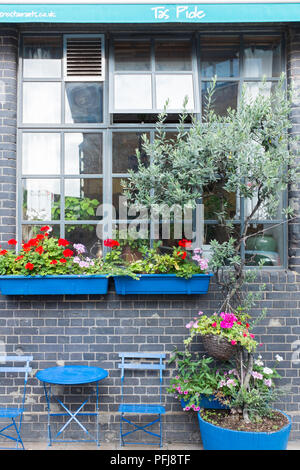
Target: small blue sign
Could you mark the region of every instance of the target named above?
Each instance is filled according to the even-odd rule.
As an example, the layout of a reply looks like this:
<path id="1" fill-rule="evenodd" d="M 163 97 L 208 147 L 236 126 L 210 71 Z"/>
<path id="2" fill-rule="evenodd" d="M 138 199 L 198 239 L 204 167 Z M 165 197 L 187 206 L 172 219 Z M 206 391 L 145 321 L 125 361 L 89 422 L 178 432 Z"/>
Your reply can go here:
<path id="1" fill-rule="evenodd" d="M 244 22 L 248 23 L 255 22 L 290 22 L 300 21 L 300 3 L 275 3 L 211 4 L 158 4 L 126 4 L 0 4 L 0 23 L 130 23 L 233 23 Z"/>

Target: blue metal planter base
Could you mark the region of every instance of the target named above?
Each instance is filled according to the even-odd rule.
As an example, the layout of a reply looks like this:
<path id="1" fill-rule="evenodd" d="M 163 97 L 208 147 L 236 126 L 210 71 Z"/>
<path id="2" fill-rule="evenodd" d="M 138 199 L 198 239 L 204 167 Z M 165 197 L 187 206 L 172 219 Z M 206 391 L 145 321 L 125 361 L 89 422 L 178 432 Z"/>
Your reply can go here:
<path id="1" fill-rule="evenodd" d="M 141 274 L 138 280 L 132 278 L 128 276 L 114 276 L 116 293 L 121 295 L 136 294 L 203 294 L 207 293 L 210 280 L 213 274 L 197 274 L 188 279 L 176 276 L 175 274 Z"/>
<path id="2" fill-rule="evenodd" d="M 60 275 L 38 276 L 17 276 L 9 275 L 7 276 L 0 276 L 0 291 L 2 295 L 60 295 L 67 294 L 71 295 L 86 294 L 106 294 L 108 289 L 108 278 L 103 275 Z"/>
<path id="3" fill-rule="evenodd" d="M 198 411 L 198 418 L 202 442 L 205 450 L 286 450 L 291 428 L 291 419 L 287 414 L 283 413 L 289 420 L 289 424 L 282 428 L 281 430 L 268 433 L 266 432 L 255 432 L 237 431 L 219 427 L 212 424 L 202 419 Z"/>
<path id="4" fill-rule="evenodd" d="M 214 395 L 209 396 L 201 395 L 201 399 L 199 404 L 200 408 L 209 409 L 228 409 L 227 405 L 223 405 L 220 401 L 216 399 Z M 189 402 L 184 400 L 185 399 L 181 399 L 181 405 L 183 409 L 187 406 L 189 406 Z"/>

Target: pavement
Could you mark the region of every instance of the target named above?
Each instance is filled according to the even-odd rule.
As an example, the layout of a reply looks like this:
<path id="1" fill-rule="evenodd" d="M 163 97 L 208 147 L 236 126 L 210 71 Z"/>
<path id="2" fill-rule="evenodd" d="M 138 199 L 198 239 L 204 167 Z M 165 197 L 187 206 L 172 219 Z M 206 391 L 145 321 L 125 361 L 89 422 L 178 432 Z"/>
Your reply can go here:
<path id="1" fill-rule="evenodd" d="M 47 444 L 47 442 L 26 442 L 24 443 L 26 450 L 52 450 L 56 451 L 67 450 L 78 450 L 82 451 L 91 450 L 99 450 L 112 451 L 140 451 L 144 450 L 161 451 L 184 451 L 186 452 L 198 450 L 203 450 L 200 444 L 195 445 L 183 443 L 170 444 L 166 444 L 161 448 L 158 446 L 146 446 L 140 445 L 120 447 L 118 443 L 101 443 L 100 447 L 98 447 L 92 443 L 63 443 L 65 444 L 58 443 L 54 443 L 50 448 Z M 290 441 L 288 444 L 287 450 L 300 450 L 300 441 Z"/>

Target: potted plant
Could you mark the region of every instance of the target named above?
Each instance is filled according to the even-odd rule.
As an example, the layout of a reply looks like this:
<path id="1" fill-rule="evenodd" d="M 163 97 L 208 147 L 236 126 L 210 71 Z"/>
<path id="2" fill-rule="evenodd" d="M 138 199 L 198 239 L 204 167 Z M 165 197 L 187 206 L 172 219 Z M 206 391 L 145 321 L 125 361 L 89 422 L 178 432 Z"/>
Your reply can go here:
<path id="1" fill-rule="evenodd" d="M 193 254 L 188 253 L 186 249 L 192 243 L 184 239 L 179 241 L 179 246 L 173 248 L 172 253 L 159 253 L 159 244 L 154 244 L 154 248 L 150 248 L 146 245 L 139 247 L 138 251 L 141 255 L 141 257 L 132 261 L 124 260 L 121 249 L 112 251 L 112 255 L 108 254 L 106 259 L 112 262 L 111 255 L 115 263 L 117 261 L 115 256 L 119 256 L 119 264 L 124 266 L 125 270 L 123 275 L 114 276 L 115 285 L 117 293 L 122 295 L 131 294 L 202 294 L 207 292 L 212 273 L 208 273 L 208 261 L 201 257 L 201 250 L 194 250 Z"/>
<path id="2" fill-rule="evenodd" d="M 17 241 L 12 239 L 7 242 L 13 248 L 10 250 L 0 249 L 0 290 L 2 295 L 82 294 L 106 294 L 108 286 L 108 277 L 119 272 L 117 268 L 103 259 L 96 258 L 92 259 L 87 256 L 85 247 L 80 243 L 72 244 L 65 239 L 50 236 L 51 230 L 50 226 L 43 226 L 35 237 L 23 244 L 21 249 L 17 254 L 16 249 Z"/>
<path id="3" fill-rule="evenodd" d="M 204 449 L 209 450 L 286 450 L 291 428 L 291 418 L 284 413 L 272 408 L 273 404 L 284 390 L 279 391 L 273 381 L 280 376 L 276 371 L 276 366 L 271 368 L 264 365 L 260 355 L 254 362 L 251 372 L 234 368 L 225 372 L 223 377 L 218 386 L 219 391 L 216 395 L 220 401 L 227 404 L 228 410 L 208 410 L 202 409 L 198 411 L 198 420 Z M 246 410 L 247 420 L 242 416 Z M 277 361 L 283 360 L 277 354 Z"/>
<path id="4" fill-rule="evenodd" d="M 190 330 L 190 336 L 185 342 L 187 347 L 196 335 L 201 335 L 203 345 L 208 355 L 222 361 L 227 361 L 237 354 L 238 348 L 244 348 L 250 353 L 255 350 L 257 343 L 254 338 L 256 337 L 250 330 L 251 326 L 239 310 L 239 319 L 235 314 L 223 312 L 214 314 L 210 316 L 205 315 L 200 311 L 197 318 L 186 325 Z"/>

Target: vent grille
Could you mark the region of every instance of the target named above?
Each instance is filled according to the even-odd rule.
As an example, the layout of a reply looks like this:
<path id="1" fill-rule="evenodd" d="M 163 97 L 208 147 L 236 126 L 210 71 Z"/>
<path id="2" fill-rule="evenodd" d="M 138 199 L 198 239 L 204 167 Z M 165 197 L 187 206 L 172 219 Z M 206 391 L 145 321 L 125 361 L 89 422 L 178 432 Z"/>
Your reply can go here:
<path id="1" fill-rule="evenodd" d="M 79 37 L 67 36 L 65 38 L 65 76 L 67 80 L 79 80 L 83 81 L 90 80 L 98 81 L 99 80 L 104 80 L 104 37 L 99 35 L 95 37 L 87 37 L 83 36 Z"/>

